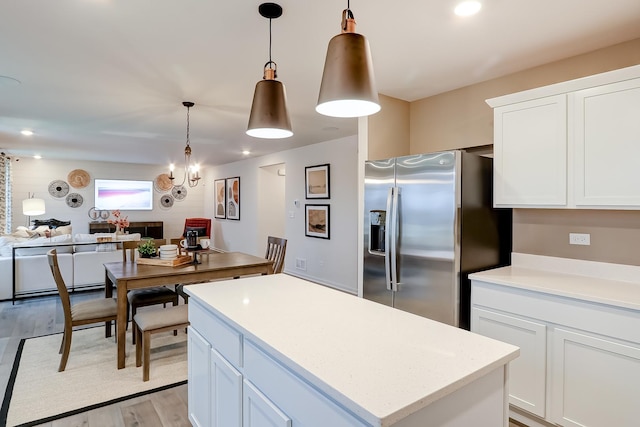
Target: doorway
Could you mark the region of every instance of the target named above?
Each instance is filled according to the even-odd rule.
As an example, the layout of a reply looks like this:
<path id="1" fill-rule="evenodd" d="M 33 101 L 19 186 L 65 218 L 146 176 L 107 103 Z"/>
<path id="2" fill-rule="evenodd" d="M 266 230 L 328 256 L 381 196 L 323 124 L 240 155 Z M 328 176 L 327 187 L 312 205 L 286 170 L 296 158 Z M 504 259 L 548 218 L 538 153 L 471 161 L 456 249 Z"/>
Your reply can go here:
<path id="1" fill-rule="evenodd" d="M 285 163 L 280 163 L 272 165 L 260 167 L 258 179 L 258 184 L 259 188 L 258 195 L 258 228 L 256 245 L 259 254 L 265 250 L 268 235 L 286 238 L 285 233 L 286 224 L 285 189 Z"/>

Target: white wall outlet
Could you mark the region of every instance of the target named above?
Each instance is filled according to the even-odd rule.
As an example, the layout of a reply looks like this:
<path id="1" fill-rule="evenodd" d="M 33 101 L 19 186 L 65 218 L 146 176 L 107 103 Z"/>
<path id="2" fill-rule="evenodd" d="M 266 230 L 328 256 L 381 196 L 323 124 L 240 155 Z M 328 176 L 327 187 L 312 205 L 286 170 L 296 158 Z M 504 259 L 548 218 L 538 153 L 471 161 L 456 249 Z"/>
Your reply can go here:
<path id="1" fill-rule="evenodd" d="M 306 271 L 306 259 L 298 258 L 296 258 L 295 263 L 295 268 L 304 271 Z"/>
<path id="2" fill-rule="evenodd" d="M 590 234 L 574 233 L 570 233 L 569 236 L 569 244 L 574 245 L 590 245 Z"/>
<path id="3" fill-rule="evenodd" d="M 294 211 L 290 211 L 288 212 L 289 218 L 295 218 L 295 213 Z"/>

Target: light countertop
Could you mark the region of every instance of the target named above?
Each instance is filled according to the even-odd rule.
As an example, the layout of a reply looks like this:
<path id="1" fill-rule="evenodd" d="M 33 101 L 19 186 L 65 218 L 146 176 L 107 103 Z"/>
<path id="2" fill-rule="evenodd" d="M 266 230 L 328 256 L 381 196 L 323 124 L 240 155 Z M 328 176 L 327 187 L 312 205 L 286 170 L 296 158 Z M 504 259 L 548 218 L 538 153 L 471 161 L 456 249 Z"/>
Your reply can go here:
<path id="1" fill-rule="evenodd" d="M 597 303 L 636 310 L 640 310 L 640 267 L 633 266 L 556 258 L 522 254 L 514 254 L 511 266 L 494 269 L 472 274 L 468 277 L 473 280 L 479 280 L 522 289 L 540 292 Z"/>
<path id="2" fill-rule="evenodd" d="M 284 274 L 273 275 L 187 286 L 187 291 L 192 297 L 226 319 L 247 337 L 259 342 L 286 360 L 288 366 L 323 391 L 373 424 L 389 425 L 457 390 L 514 359 L 520 353 L 516 347 L 310 282 Z"/>

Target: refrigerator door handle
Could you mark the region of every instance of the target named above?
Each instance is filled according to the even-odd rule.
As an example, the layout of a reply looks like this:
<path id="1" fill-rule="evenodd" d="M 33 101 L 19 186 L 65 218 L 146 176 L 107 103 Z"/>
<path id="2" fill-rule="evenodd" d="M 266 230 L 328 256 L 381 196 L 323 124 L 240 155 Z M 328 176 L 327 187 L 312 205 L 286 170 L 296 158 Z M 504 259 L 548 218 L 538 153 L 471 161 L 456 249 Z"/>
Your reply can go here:
<path id="1" fill-rule="evenodd" d="M 394 217 L 392 208 L 393 202 L 394 187 L 390 187 L 388 190 L 386 209 L 387 214 L 385 220 L 385 250 L 384 254 L 385 258 L 385 280 L 387 290 L 392 290 L 391 267 L 390 263 L 393 256 L 391 242 L 393 218 Z"/>
<path id="2" fill-rule="evenodd" d="M 391 285 L 390 290 L 394 291 L 398 291 L 398 271 L 397 264 L 398 256 L 397 252 L 398 230 L 398 202 L 400 189 L 398 187 L 394 187 L 392 193 L 392 202 L 391 229 L 389 234 L 390 236 L 390 255 Z"/>

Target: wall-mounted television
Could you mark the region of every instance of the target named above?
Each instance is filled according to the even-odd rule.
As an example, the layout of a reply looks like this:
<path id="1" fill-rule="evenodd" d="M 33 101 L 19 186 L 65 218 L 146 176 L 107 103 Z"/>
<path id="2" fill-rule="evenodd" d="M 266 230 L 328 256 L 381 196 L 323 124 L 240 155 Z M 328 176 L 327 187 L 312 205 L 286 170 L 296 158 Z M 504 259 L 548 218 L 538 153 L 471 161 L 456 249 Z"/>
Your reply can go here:
<path id="1" fill-rule="evenodd" d="M 153 210 L 153 181 L 135 180 L 126 180 L 94 179 L 95 189 L 95 210 Z"/>

